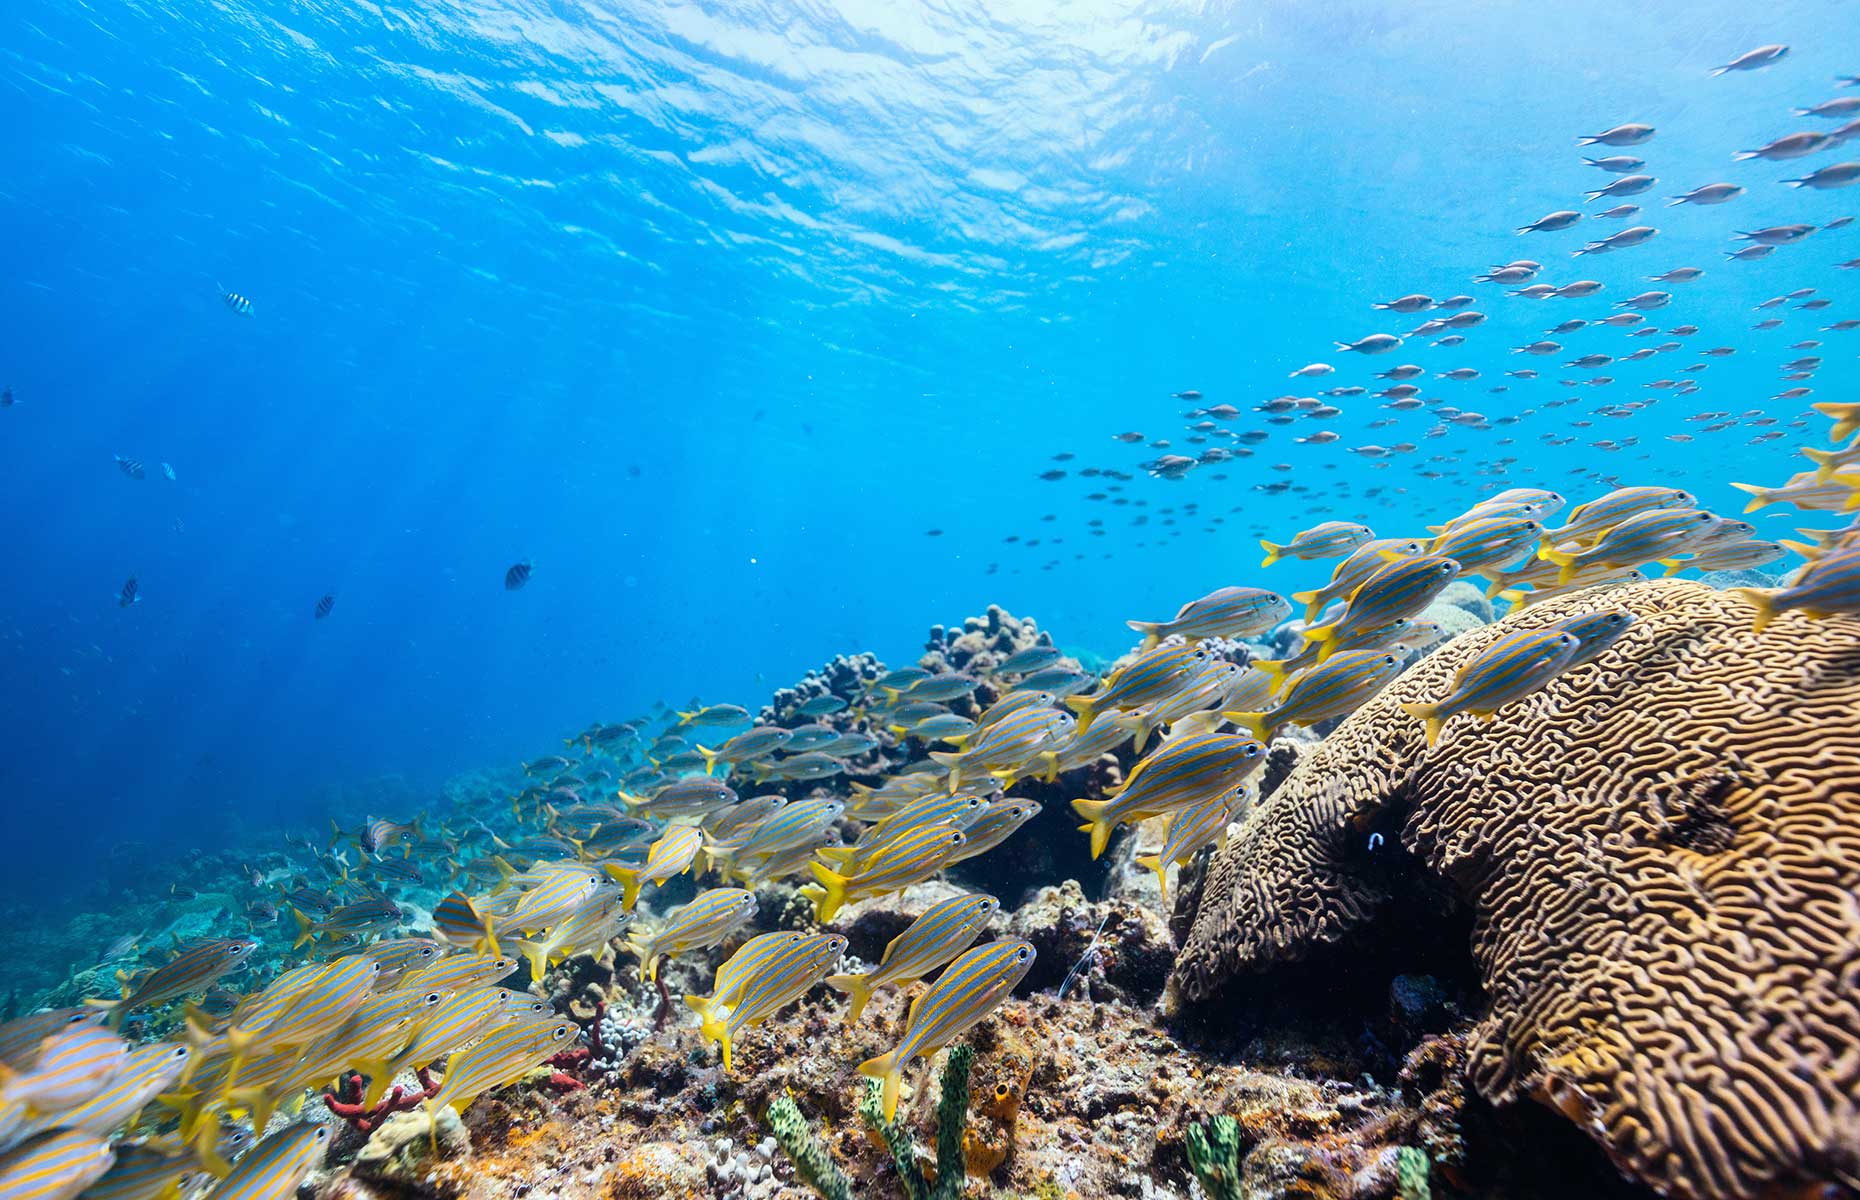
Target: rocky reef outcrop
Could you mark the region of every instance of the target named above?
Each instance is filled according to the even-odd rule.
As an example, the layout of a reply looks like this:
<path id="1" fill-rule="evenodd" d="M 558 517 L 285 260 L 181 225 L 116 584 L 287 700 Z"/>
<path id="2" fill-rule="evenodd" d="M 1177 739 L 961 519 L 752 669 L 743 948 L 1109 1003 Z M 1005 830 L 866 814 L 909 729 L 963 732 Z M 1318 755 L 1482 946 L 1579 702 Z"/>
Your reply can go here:
<path id="1" fill-rule="evenodd" d="M 1310 750 L 1211 865 L 1169 987 L 1174 1012 L 1218 1012 L 1253 976 L 1364 945 L 1369 929 L 1412 920 L 1403 904 L 1463 905 L 1486 1009 L 1466 1039 L 1464 1075 L 1482 1098 L 1502 1106 L 1528 1097 L 1564 1116 L 1600 1144 L 1619 1169 L 1661 1194 L 1691 1200 L 1860 1196 L 1860 722 L 1860 621 L 1786 619 L 1757 634 L 1745 601 L 1694 582 L 1662 581 L 1547 601 L 1442 647 Z M 1589 610 L 1605 602 L 1637 617 L 1618 644 L 1487 723 L 1457 717 L 1433 749 L 1397 704 L 1443 695 L 1457 668 L 1502 633 Z"/>

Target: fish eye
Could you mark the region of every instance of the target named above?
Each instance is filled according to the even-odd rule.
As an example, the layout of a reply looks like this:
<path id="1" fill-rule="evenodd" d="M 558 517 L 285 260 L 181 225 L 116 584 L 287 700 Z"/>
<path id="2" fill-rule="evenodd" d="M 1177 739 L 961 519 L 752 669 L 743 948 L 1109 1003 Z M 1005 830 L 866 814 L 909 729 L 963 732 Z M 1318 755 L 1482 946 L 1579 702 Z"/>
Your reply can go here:
<path id="1" fill-rule="evenodd" d="M 330 1126 L 324 1125 L 318 1127 L 313 1136 L 315 1140 L 320 1141 L 327 1140 L 330 1130 Z"/>
<path id="2" fill-rule="evenodd" d="M 1023 948 L 1018 950 L 1016 956 L 1017 961 L 1026 961 L 1029 953 L 1027 949 Z"/>

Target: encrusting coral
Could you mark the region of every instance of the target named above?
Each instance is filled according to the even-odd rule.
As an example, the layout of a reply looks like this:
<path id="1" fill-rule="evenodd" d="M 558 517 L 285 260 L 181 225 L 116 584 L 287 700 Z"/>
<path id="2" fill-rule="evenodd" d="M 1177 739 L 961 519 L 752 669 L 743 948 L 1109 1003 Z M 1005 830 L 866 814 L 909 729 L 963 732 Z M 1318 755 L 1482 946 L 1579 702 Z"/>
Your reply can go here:
<path id="1" fill-rule="evenodd" d="M 1860 720 L 1860 620 L 1781 620 L 1759 635 L 1748 603 L 1695 582 L 1663 581 L 1554 599 L 1459 639 L 1404 675 L 1311 752 L 1214 862 L 1170 986 L 1179 1009 L 1213 1000 L 1239 976 L 1307 957 L 1359 930 L 1390 900 L 1395 839 L 1419 868 L 1453 888 L 1473 912 L 1472 948 L 1490 1007 L 1469 1038 L 1468 1077 L 1495 1104 L 1533 1097 L 1567 1116 L 1600 1143 L 1620 1169 L 1666 1195 L 1702 1200 L 1781 1196 L 1860 1197 Z M 1607 605 L 1637 617 L 1618 644 L 1485 724 L 1457 718 L 1433 750 L 1397 704 L 1444 695 L 1457 668 L 1498 636 Z"/>

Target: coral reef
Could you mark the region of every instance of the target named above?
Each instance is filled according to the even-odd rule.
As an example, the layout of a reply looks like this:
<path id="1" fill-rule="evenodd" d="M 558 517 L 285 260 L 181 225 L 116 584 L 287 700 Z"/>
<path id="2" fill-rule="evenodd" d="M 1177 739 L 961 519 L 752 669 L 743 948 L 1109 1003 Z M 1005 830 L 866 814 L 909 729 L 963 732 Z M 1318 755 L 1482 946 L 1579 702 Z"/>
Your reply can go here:
<path id="1" fill-rule="evenodd" d="M 1489 1006 L 1468 1039 L 1468 1075 L 1479 1094 L 1500 1105 L 1532 1097 L 1577 1123 L 1627 1173 L 1664 1194 L 1707 1200 L 1789 1194 L 1860 1195 L 1860 725 L 1860 623 L 1789 621 L 1757 635 L 1747 603 L 1694 582 L 1663 581 L 1549 600 L 1435 651 L 1313 749 L 1215 860 L 1171 982 L 1172 1006 L 1186 1012 L 1213 1003 L 1244 976 L 1350 944 L 1403 887 L 1404 872 L 1443 886 L 1472 913 L 1472 948 Z M 1397 703 L 1442 694 L 1457 667 L 1501 633 L 1605 606 L 1627 608 L 1638 619 L 1616 646 L 1484 725 L 1461 718 L 1432 750 Z"/>

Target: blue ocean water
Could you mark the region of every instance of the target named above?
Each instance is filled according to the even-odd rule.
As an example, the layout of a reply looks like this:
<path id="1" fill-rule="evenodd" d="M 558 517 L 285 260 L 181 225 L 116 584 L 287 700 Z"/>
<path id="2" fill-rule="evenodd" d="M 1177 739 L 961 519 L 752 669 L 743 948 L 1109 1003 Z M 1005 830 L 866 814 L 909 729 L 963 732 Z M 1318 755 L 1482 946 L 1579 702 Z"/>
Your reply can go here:
<path id="1" fill-rule="evenodd" d="M 1852 399 L 1860 334 L 1817 331 L 1859 311 L 1860 226 L 1821 232 L 1758 262 L 1726 262 L 1733 230 L 1831 220 L 1860 208 L 1860 192 L 1788 189 L 1778 181 L 1860 154 L 1860 143 L 1791 162 L 1733 163 L 1732 154 L 1828 121 L 1793 116 L 1859 69 L 1856 10 L 1843 3 L 986 3 L 77 3 L 19 0 L 1 12 L 0 377 L 18 401 L 1 411 L 0 788 L 9 799 L 10 889 L 60 889 L 118 840 L 210 846 L 245 830 L 355 816 L 392 776 L 418 797 L 455 772 L 534 756 L 584 724 L 698 696 L 750 704 L 837 652 L 913 658 L 926 629 L 998 605 L 1038 619 L 1066 646 L 1121 652 L 1127 617 L 1159 617 L 1221 583 L 1314 586 L 1322 564 L 1259 569 L 1257 540 L 1342 516 L 1401 534 L 1511 483 L 1596 493 L 1595 474 L 1690 487 L 1721 512 L 1742 507 L 1730 479 L 1780 483 L 1804 439 L 1778 367 L 1803 352 L 1824 357 L 1811 398 Z M 1593 219 L 1560 235 L 1511 232 L 1611 178 L 1584 164 L 1574 139 L 1629 120 L 1655 124 L 1641 221 L 1661 228 L 1649 246 L 1572 260 Z M 1685 350 L 1614 368 L 1611 389 L 1559 388 L 1565 358 L 1656 343 L 1592 327 L 1543 362 L 1510 353 L 1565 317 L 1596 318 L 1682 264 L 1706 269 L 1654 322 L 1698 325 Z M 1343 398 L 1328 446 L 1245 411 L 1276 396 L 1361 383 L 1399 360 L 1426 365 L 1428 395 L 1514 424 L 1475 429 Z M 1167 482 L 1137 468 L 1157 451 L 1112 440 L 1126 429 L 1185 448 L 1184 411 L 1221 402 L 1270 435 L 1254 455 Z M 1337 353 L 1334 342 L 1418 325 L 1369 306 L 1414 291 L 1474 294 L 1490 318 L 1450 349 L 1415 340 L 1385 359 Z M 1471 276 L 1524 255 L 1543 261 L 1546 281 L 1603 281 L 1592 301 L 1515 299 Z M 1589 410 L 1656 396 L 1698 345 L 1737 348 L 1699 374 L 1700 392 L 1611 418 Z M 1759 301 L 1811 286 L 1836 304 L 1753 331 Z M 1696 412 L 1773 413 L 1784 438 L 1745 423 L 1680 444 Z M 1665 209 L 1663 198 L 1720 179 L 1748 188 L 1732 205 Z M 1774 68 L 1711 79 L 1708 69 L 1771 41 L 1792 47 Z M 1368 460 L 1348 448 L 1400 438 L 1416 453 Z M 1085 466 L 1133 474 L 1104 501 Z M 535 564 L 523 591 L 501 583 L 516 561 Z M 1339 367 L 1319 380 L 1286 377 L 1313 360 Z M 250 319 L 221 303 L 227 289 L 251 298 Z M 1469 365 L 1477 382 L 1430 379 Z"/>

